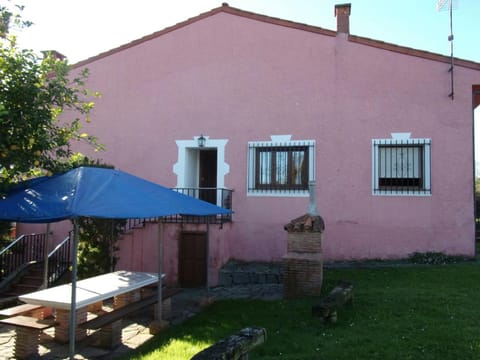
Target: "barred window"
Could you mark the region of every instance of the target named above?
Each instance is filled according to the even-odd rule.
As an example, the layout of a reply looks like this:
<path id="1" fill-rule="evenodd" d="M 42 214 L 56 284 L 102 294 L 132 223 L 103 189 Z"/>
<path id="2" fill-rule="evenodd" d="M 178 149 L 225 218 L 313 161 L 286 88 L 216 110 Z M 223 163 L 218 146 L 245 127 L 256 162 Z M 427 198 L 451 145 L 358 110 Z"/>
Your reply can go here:
<path id="1" fill-rule="evenodd" d="M 404 134 L 393 134 L 393 139 L 376 139 L 372 141 L 373 149 L 373 193 L 379 195 L 427 195 L 431 194 L 430 178 L 430 155 L 431 139 L 412 139 Z"/>
<path id="2" fill-rule="evenodd" d="M 251 194 L 257 194 L 300 193 L 308 192 L 308 185 L 310 180 L 313 180 L 313 141 L 286 141 L 281 143 L 269 142 L 255 142 L 249 143 L 249 155 L 248 192 Z"/>

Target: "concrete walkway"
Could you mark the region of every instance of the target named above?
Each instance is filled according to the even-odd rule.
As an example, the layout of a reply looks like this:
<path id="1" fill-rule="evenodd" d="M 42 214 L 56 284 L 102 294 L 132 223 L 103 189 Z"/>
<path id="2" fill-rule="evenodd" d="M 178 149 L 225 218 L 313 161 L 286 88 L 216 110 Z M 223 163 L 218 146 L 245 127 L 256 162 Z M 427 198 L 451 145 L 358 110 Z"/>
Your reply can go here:
<path id="1" fill-rule="evenodd" d="M 274 300 L 281 299 L 283 295 L 283 286 L 279 284 L 263 284 L 261 285 L 254 285 L 212 288 L 208 290 L 204 288 L 198 289 L 185 289 L 172 298 L 172 316 L 168 319 L 174 327 L 201 311 L 203 306 L 211 299 L 217 300 L 224 299 L 257 299 Z M 152 309 L 150 308 L 123 320 L 122 344 L 112 350 L 104 349 L 96 346 L 96 338 L 94 333 L 82 341 L 77 342 L 75 359 L 113 359 L 126 354 L 144 343 L 154 336 L 150 334 L 148 326 L 152 321 Z M 53 339 L 53 329 L 47 329 L 42 333 L 39 350 L 40 356 L 36 358 L 48 360 L 68 359 L 69 351 L 69 344 L 58 344 Z M 4 324 L 0 324 L 0 360 L 7 360 L 13 359 L 14 335 L 14 328 Z"/>

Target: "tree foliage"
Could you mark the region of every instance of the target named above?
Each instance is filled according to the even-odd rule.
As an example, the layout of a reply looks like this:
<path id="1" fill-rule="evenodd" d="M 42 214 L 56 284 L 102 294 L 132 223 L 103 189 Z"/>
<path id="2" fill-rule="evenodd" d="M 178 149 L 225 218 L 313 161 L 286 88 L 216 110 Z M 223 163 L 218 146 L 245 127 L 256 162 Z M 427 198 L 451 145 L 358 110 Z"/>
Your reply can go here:
<path id="1" fill-rule="evenodd" d="M 113 255 L 117 249 L 116 243 L 120 235 L 125 224 L 125 220 L 113 219 L 85 218 L 78 218 L 79 230 L 79 243 L 78 264 L 78 275 L 79 279 L 87 278 L 93 276 L 106 273 L 114 270 L 118 258 Z"/>
<path id="2" fill-rule="evenodd" d="M 102 149 L 96 138 L 82 131 L 83 124 L 90 122 L 89 114 L 94 105 L 92 99 L 99 95 L 86 89 L 85 84 L 89 72 L 85 69 L 75 76 L 70 75 L 71 68 L 68 61 L 54 52 L 44 52 L 41 56 L 30 50 L 19 48 L 11 29 L 20 31 L 32 23 L 21 18 L 22 6 L 9 6 L 11 2 L 5 2 L 0 8 L 0 195 L 17 182 L 31 177 L 66 171 L 76 166 L 87 165 L 99 166 L 99 164 L 72 150 L 72 144 L 76 141 L 86 142 L 98 150 Z M 9 240 L 11 223 L 0 222 L 0 240 Z"/>
<path id="3" fill-rule="evenodd" d="M 17 46 L 16 37 L 8 31 L 13 25 L 20 27 L 29 26 L 29 22 L 24 22 L 19 15 L 15 15 L 4 6 L 0 6 L 0 184 L 4 190 L 11 184 L 28 177 L 67 170 L 72 167 L 72 157 L 76 155 L 72 149 L 73 141 L 84 141 L 90 144 L 96 149 L 102 148 L 95 137 L 82 132 L 83 124 L 90 122 L 89 114 L 94 105 L 92 99 L 98 95 L 85 88 L 85 81 L 88 76 L 88 70 L 84 70 L 75 76 L 70 76 L 70 66 L 67 60 L 59 58 L 55 52 L 44 52 L 43 57 L 30 50 L 21 49 Z"/>
<path id="4" fill-rule="evenodd" d="M 84 83 L 88 77 L 88 70 L 84 69 L 78 74 L 72 76 L 70 72 L 71 68 L 67 60 L 54 51 L 46 51 L 41 57 L 31 50 L 20 49 L 17 45 L 16 38 L 10 31 L 12 27 L 21 28 L 32 25 L 4 5 L 0 5 L 0 194 L 14 184 L 29 177 L 62 172 L 80 166 L 113 167 L 96 160 L 92 160 L 72 150 L 72 144 L 76 141 L 86 142 L 98 150 L 103 149 L 95 137 L 82 131 L 84 124 L 91 121 L 89 114 L 94 105 L 92 99 L 100 95 L 87 90 Z M 81 218 L 79 222 L 79 277 L 83 278 L 107 272 L 113 269 L 117 260 L 114 256 L 116 242 L 125 220 L 116 220 Z M 7 237 L 10 229 L 10 223 L 0 223 L 0 238 Z M 16 9 L 21 12 L 22 7 L 17 5 Z"/>
<path id="5" fill-rule="evenodd" d="M 114 270 L 118 259 L 114 253 L 118 250 L 117 243 L 126 223 L 125 219 L 111 219 L 82 217 L 78 219 L 79 233 L 79 250 L 77 254 L 78 266 L 78 278 L 82 279 L 106 273 Z M 74 163 L 74 167 L 85 166 L 108 168 L 113 168 L 113 166 L 103 163 L 98 160 L 93 161 L 85 157 L 77 159 Z"/>

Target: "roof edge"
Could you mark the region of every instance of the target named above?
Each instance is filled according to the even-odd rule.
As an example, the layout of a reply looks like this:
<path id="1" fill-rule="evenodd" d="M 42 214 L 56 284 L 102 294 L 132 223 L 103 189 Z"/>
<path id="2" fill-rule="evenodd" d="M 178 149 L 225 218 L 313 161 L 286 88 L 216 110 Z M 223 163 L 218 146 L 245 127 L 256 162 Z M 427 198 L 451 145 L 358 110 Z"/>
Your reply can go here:
<path id="1" fill-rule="evenodd" d="M 230 7 L 227 3 L 223 3 L 221 6 L 200 14 L 196 16 L 135 40 L 128 43 L 83 60 L 72 65 L 74 69 L 121 51 L 138 45 L 155 38 L 187 26 L 201 20 L 220 13 L 225 13 L 280 26 L 286 27 L 333 37 L 337 37 L 337 32 L 323 28 L 255 13 L 232 7 Z M 451 57 L 431 52 L 385 42 L 355 35 L 348 35 L 348 40 L 351 42 L 373 47 L 406 55 L 414 56 L 430 60 L 447 63 L 451 63 Z M 455 58 L 455 65 L 477 70 L 480 70 L 480 63 L 474 61 Z"/>
<path id="2" fill-rule="evenodd" d="M 333 37 L 336 36 L 336 32 L 331 30 L 326 29 L 296 22 L 268 16 L 247 11 L 232 7 L 231 7 L 225 3 L 223 5 L 206 12 L 153 33 L 132 41 L 128 43 L 83 60 L 72 65 L 73 68 L 77 68 L 120 51 L 133 47 L 160 36 L 184 27 L 201 20 L 219 13 L 225 13 L 263 22 L 310 32 L 317 33 Z"/>
<path id="3" fill-rule="evenodd" d="M 373 47 L 406 55 L 413 56 L 435 61 L 451 64 L 451 57 L 444 55 L 427 51 L 390 43 L 364 37 L 353 35 L 349 35 L 347 39 L 351 42 Z M 460 66 L 468 68 L 475 70 L 480 70 L 480 63 L 472 61 L 454 57 L 454 63 L 456 66 Z"/>

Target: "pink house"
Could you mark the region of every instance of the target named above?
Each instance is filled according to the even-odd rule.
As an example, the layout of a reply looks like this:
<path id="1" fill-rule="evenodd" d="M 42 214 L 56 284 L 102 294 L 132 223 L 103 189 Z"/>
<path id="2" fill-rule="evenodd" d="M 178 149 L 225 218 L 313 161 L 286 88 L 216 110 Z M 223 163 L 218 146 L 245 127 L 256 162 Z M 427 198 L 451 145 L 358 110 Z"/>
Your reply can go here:
<path id="1" fill-rule="evenodd" d="M 86 67 L 91 71 L 87 87 L 101 93 L 86 132 L 96 135 L 106 147 L 106 153 L 94 154 L 88 149 L 79 149 L 88 155 L 99 157 L 120 169 L 172 188 L 189 189 L 190 194 L 224 206 L 231 206 L 235 213 L 231 220 L 218 225 L 168 223 L 165 227 L 164 261 L 168 282 L 181 285 L 216 284 L 220 267 L 230 259 L 278 261 L 286 254 L 286 233 L 283 225 L 308 211 L 308 183 L 314 180 L 318 211 L 326 223 L 322 255 L 325 261 L 353 259 L 402 258 L 414 252 L 442 252 L 448 254 L 473 256 L 475 252 L 473 110 L 480 102 L 480 63 L 455 59 L 453 90 L 451 86 L 449 57 L 349 34 L 350 5 L 336 6 L 337 30 L 333 31 L 244 11 L 224 5 L 173 26 L 76 64 L 76 72 Z M 120 242 L 118 268 L 156 272 L 156 225 L 148 224 L 145 228 L 126 234 Z M 53 231 L 57 242 L 66 233 L 57 226 Z M 209 272 L 205 275 L 205 254 L 208 254 Z"/>

